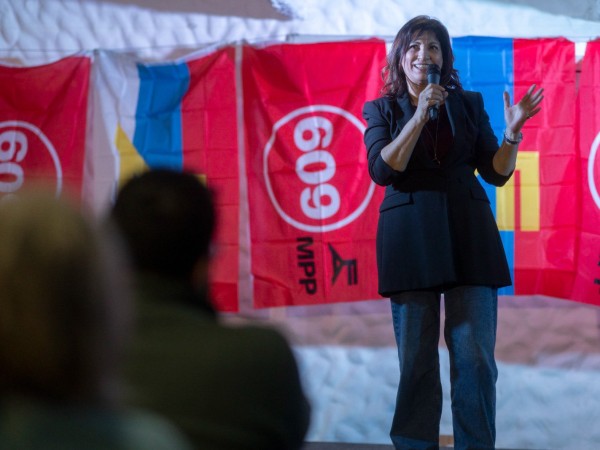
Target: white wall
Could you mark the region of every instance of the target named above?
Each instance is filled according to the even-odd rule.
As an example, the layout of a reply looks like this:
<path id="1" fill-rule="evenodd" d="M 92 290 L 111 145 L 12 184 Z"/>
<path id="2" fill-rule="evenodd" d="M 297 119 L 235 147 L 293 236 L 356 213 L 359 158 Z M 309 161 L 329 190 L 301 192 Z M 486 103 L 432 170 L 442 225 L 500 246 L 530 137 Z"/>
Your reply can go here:
<path id="1" fill-rule="evenodd" d="M 562 36 L 582 43 L 600 35 L 600 25 L 598 0 L 579 0 L 575 2 L 540 0 L 505 1 L 477 0 L 422 0 L 418 1 L 386 0 L 301 0 L 273 1 L 277 8 L 266 0 L 0 0 L 0 58 L 28 63 L 49 61 L 63 55 L 96 48 L 125 49 L 134 50 L 149 58 L 162 58 L 180 53 L 183 48 L 196 48 L 218 42 L 279 40 L 295 35 L 323 38 L 345 36 L 373 36 L 392 37 L 406 20 L 417 14 L 429 14 L 442 20 L 453 36 L 474 35 L 516 37 Z"/>

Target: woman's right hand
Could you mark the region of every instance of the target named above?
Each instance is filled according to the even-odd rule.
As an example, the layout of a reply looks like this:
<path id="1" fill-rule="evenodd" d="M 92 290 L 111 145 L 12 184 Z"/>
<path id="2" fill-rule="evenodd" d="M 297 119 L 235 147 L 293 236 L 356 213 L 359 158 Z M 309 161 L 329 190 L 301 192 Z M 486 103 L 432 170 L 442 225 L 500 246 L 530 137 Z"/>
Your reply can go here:
<path id="1" fill-rule="evenodd" d="M 449 93 L 440 85 L 431 83 L 424 88 L 419 95 L 418 100 L 416 115 L 424 121 L 428 120 L 428 112 L 431 107 L 435 105 L 441 106 L 445 101 Z"/>

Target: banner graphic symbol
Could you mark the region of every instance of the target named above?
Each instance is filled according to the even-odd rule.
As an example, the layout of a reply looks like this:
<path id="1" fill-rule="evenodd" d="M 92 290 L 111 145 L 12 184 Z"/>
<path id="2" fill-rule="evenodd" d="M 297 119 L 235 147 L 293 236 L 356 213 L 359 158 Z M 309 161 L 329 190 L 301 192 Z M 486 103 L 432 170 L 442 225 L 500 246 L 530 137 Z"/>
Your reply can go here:
<path id="1" fill-rule="evenodd" d="M 265 147 L 263 163 L 263 172 L 267 191 L 271 202 L 281 218 L 297 229 L 310 232 L 326 232 L 341 228 L 355 220 L 363 213 L 373 196 L 375 184 L 370 182 L 361 202 L 351 208 L 345 216 L 339 217 L 341 195 L 338 188 L 345 187 L 341 181 L 337 187 L 330 182 L 336 174 L 336 159 L 328 150 L 336 133 L 334 122 L 321 113 L 328 113 L 341 116 L 356 128 L 356 135 L 359 139 L 365 128 L 364 124 L 353 115 L 339 107 L 328 105 L 313 105 L 295 110 L 275 123 L 271 136 Z M 289 145 L 283 150 L 299 155 L 295 162 L 295 171 L 298 181 L 304 185 L 299 196 L 300 210 L 290 211 L 278 197 L 277 191 L 274 187 L 275 181 L 271 178 L 270 156 L 278 151 L 277 145 L 282 143 L 280 134 L 285 134 L 285 127 L 295 124 L 294 128 L 285 136 L 295 144 L 295 149 L 290 149 Z M 280 161 L 291 156 L 274 155 Z M 313 219 L 319 223 L 310 223 L 310 219 Z M 320 166 L 311 170 L 310 166 Z M 333 222 L 328 220 L 333 217 Z"/>
<path id="2" fill-rule="evenodd" d="M 347 274 L 347 285 L 354 285 L 358 283 L 357 264 L 357 259 L 343 259 L 331 244 L 330 242 L 328 246 L 332 256 L 333 272 L 332 285 L 335 284 L 337 279 L 342 272 L 343 269 L 346 268 Z"/>
<path id="3" fill-rule="evenodd" d="M 62 189 L 62 169 L 56 149 L 46 135 L 36 126 L 26 122 L 18 121 L 6 121 L 0 123 L 0 193 L 7 194 L 14 194 L 25 184 L 26 171 L 21 163 L 26 164 L 24 160 L 29 153 L 30 142 L 34 144 L 36 165 L 44 164 L 46 168 L 52 170 L 47 166 L 53 166 L 55 179 L 55 192 L 58 196 Z M 51 164 L 43 163 L 49 154 Z M 42 148 L 46 150 L 48 155 L 39 154 Z M 42 145 L 35 145 L 35 140 L 39 140 Z"/>
<path id="4" fill-rule="evenodd" d="M 0 196 L 18 196 L 19 191 L 32 187 L 48 189 L 55 195 L 62 195 L 65 191 L 75 199 L 83 199 L 84 160 L 86 152 L 88 123 L 88 102 L 90 79 L 91 57 L 81 55 L 64 58 L 49 64 L 27 67 L 0 66 Z"/>

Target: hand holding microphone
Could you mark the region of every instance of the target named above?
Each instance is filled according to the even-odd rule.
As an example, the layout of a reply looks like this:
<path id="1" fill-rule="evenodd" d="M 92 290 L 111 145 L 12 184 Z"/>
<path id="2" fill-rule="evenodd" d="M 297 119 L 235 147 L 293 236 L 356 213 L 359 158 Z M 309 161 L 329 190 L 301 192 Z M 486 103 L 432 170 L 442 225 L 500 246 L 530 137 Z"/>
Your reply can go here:
<path id="1" fill-rule="evenodd" d="M 437 64 L 429 64 L 427 71 L 427 78 L 428 84 L 438 84 L 439 86 L 441 74 L 440 69 Z M 436 120 L 438 116 L 439 108 L 438 102 L 429 108 L 429 120 Z"/>

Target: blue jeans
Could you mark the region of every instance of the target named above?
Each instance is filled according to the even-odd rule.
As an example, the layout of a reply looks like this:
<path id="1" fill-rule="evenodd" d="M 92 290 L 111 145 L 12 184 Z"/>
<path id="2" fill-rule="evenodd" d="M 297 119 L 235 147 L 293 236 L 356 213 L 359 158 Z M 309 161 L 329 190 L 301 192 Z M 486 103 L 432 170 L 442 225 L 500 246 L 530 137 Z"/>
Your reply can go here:
<path id="1" fill-rule="evenodd" d="M 450 374 L 454 445 L 454 449 L 493 449 L 495 445 L 495 410 L 496 406 L 495 387 L 497 372 L 494 356 L 497 322 L 497 289 L 481 286 L 463 286 L 444 291 L 445 311 L 444 337 L 450 354 Z M 392 298 L 392 316 L 399 357 L 400 377 L 395 410 L 390 435 L 396 449 L 439 449 L 439 427 L 442 409 L 442 390 L 441 386 L 438 349 L 440 324 L 440 292 L 416 291 L 403 293 Z"/>

